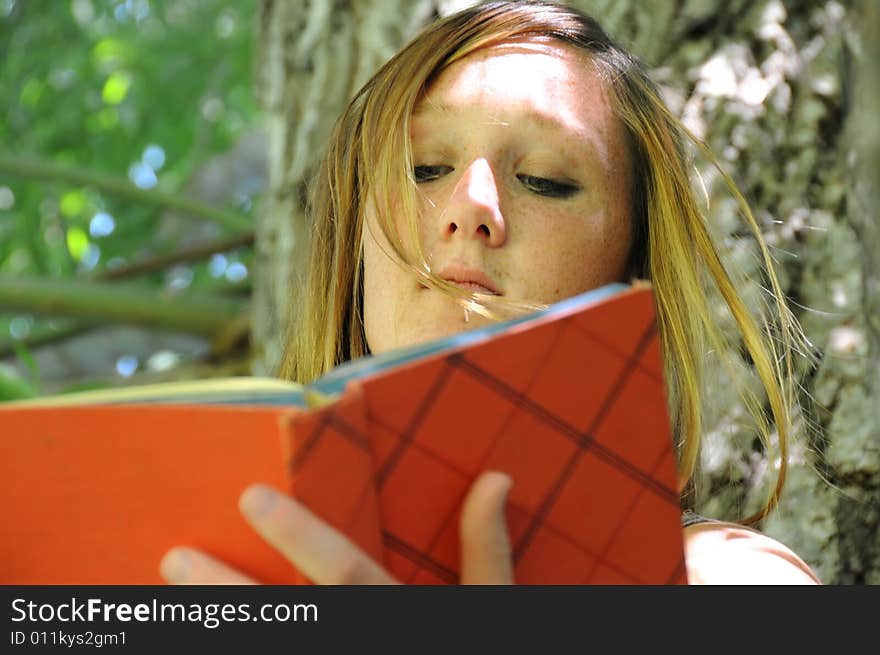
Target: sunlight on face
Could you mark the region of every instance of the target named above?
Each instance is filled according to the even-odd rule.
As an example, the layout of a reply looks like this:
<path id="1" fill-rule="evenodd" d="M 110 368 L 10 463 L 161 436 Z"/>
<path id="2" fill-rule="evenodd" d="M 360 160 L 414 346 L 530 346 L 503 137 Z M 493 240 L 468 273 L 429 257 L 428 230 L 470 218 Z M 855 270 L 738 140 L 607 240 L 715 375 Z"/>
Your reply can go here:
<path id="1" fill-rule="evenodd" d="M 413 113 L 411 133 L 415 177 L 418 183 L 419 230 L 432 272 L 471 291 L 494 294 L 518 301 L 548 304 L 625 277 L 631 242 L 629 163 L 623 129 L 611 113 L 602 82 L 585 53 L 554 41 L 522 40 L 479 50 L 441 72 Z M 443 293 L 423 287 L 413 275 L 390 260 L 375 236 L 379 229 L 364 229 L 364 312 L 366 339 L 374 353 L 476 327 L 487 321 L 472 314 L 468 322 L 460 305 Z M 374 224 L 376 218 L 368 212 L 366 221 Z"/>

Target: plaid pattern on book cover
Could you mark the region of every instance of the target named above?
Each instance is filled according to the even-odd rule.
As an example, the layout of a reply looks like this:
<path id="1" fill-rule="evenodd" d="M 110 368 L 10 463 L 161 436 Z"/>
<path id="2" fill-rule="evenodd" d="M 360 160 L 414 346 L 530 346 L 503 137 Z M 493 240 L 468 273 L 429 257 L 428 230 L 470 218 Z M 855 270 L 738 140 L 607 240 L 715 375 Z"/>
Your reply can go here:
<path id="1" fill-rule="evenodd" d="M 289 464 L 294 495 L 346 533 L 404 583 L 445 584 L 458 582 L 458 509 L 478 473 L 491 468 L 509 473 L 514 481 L 506 509 L 517 584 L 686 584 L 675 459 L 663 386 L 662 365 L 650 289 L 633 289 L 589 309 L 511 331 L 489 341 L 411 363 L 387 375 L 378 375 L 351 383 L 340 401 L 320 410 L 291 416 Z"/>

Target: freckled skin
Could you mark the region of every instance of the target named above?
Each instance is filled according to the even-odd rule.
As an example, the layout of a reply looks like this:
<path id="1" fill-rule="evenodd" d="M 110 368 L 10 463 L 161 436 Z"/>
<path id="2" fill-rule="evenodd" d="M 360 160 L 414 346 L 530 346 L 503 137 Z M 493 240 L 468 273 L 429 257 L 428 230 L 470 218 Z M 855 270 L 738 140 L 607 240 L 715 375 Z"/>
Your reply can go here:
<path id="1" fill-rule="evenodd" d="M 583 52 L 551 41 L 521 40 L 479 50 L 444 70 L 414 110 L 411 135 L 417 178 L 423 170 L 431 173 L 418 184 L 420 234 L 433 271 L 440 274 L 445 267 L 456 266 L 485 272 L 500 294 L 515 301 L 550 303 L 623 278 L 632 240 L 629 206 L 629 169 L 623 129 L 610 110 L 603 84 Z M 486 320 L 472 314 L 468 323 L 460 306 L 438 291 L 423 288 L 413 276 L 390 260 L 374 237 L 379 228 L 365 230 L 364 263 L 364 304 L 366 337 L 373 353 L 480 326 Z M 368 212 L 367 224 L 376 221 Z"/>

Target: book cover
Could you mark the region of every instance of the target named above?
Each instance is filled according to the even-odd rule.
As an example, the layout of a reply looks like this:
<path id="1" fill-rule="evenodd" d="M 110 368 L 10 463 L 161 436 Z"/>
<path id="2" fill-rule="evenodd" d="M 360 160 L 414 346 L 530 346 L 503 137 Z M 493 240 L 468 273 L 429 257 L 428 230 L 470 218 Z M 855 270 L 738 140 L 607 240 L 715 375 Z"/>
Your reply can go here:
<path id="1" fill-rule="evenodd" d="M 506 471 L 514 480 L 507 511 L 518 584 L 657 584 L 686 582 L 674 457 L 662 381 L 662 368 L 650 288 L 616 285 L 570 299 L 528 317 L 343 365 L 306 389 L 284 383 L 232 382 L 147 389 L 0 407 L 0 424 L 8 455 L 0 465 L 0 485 L 8 502 L 0 513 L 0 581 L 9 584 L 159 584 L 158 561 L 168 548 L 180 544 L 195 545 L 268 584 L 308 582 L 249 530 L 237 511 L 237 495 L 251 482 L 262 481 L 286 490 L 351 538 L 403 582 L 418 584 L 456 583 L 458 575 L 458 509 L 473 479 L 486 468 Z M 307 406 L 311 390 L 328 400 L 320 408 Z"/>

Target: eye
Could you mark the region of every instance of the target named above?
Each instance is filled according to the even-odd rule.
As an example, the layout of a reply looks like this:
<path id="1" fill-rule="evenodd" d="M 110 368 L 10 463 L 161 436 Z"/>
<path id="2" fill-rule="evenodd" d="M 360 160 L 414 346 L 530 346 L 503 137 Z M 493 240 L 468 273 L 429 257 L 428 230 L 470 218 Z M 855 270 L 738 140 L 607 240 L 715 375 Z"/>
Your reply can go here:
<path id="1" fill-rule="evenodd" d="M 439 178 L 447 174 L 453 170 L 453 168 L 445 165 L 418 165 L 414 167 L 414 178 L 417 183 L 428 182 Z"/>
<path id="2" fill-rule="evenodd" d="M 553 198 L 568 198 L 580 191 L 580 187 L 573 184 L 524 174 L 520 174 L 516 176 L 524 186 L 535 194 Z"/>

